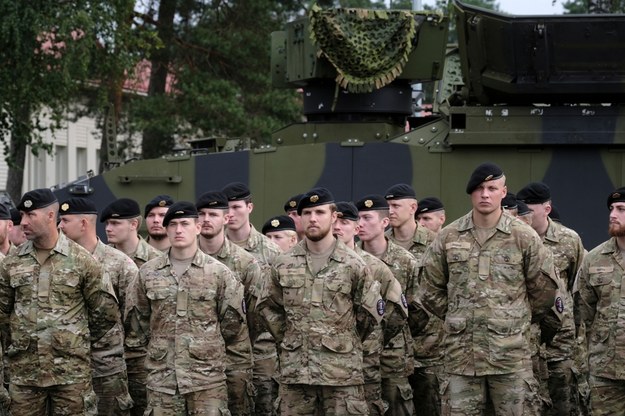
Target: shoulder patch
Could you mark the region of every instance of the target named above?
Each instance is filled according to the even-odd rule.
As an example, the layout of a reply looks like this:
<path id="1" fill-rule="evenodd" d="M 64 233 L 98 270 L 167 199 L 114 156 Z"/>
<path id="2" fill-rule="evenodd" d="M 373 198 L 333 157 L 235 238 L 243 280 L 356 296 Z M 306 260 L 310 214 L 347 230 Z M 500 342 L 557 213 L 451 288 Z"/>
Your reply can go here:
<path id="1" fill-rule="evenodd" d="M 401 294 L 401 299 L 402 305 L 406 308 L 408 308 L 408 305 L 407 300 L 404 293 Z"/>
<path id="2" fill-rule="evenodd" d="M 247 309 L 245 300 L 243 299 L 241 302 L 241 308 L 244 314 L 248 313 L 247 312 Z"/>
<path id="3" fill-rule="evenodd" d="M 555 300 L 555 304 L 556 310 L 560 313 L 562 313 L 564 310 L 564 304 L 563 300 L 559 295 Z"/>
<path id="4" fill-rule="evenodd" d="M 384 300 L 380 299 L 379 299 L 377 303 L 377 312 L 379 316 L 383 316 L 385 311 L 385 304 Z M 403 298 L 403 293 L 402 296 Z"/>

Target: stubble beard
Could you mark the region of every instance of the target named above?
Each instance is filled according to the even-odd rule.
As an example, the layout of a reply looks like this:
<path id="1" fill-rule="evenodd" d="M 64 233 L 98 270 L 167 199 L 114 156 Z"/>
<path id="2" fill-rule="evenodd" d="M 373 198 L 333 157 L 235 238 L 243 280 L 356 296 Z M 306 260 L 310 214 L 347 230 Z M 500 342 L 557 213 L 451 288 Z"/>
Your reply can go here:
<path id="1" fill-rule="evenodd" d="M 609 225 L 609 227 L 608 231 L 610 236 L 615 237 L 625 237 L 625 225 L 617 224 L 618 223 L 614 223 Z"/>

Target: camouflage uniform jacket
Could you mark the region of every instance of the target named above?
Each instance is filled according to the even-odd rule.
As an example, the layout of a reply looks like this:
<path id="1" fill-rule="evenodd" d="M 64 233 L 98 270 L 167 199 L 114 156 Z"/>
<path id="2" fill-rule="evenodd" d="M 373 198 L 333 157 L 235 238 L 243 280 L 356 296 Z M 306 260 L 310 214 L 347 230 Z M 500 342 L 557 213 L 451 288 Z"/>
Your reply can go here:
<path id="1" fill-rule="evenodd" d="M 559 273 L 559 277 L 564 280 L 564 286 L 570 290 L 572 286 L 579 267 L 584 256 L 584 248 L 580 237 L 576 232 L 548 218 L 549 224 L 542 243 L 552 252 L 556 269 Z M 558 361 L 572 358 L 575 347 L 575 331 L 573 313 L 573 299 L 569 290 L 562 293 L 566 307 L 563 314 L 563 325 L 551 342 L 546 347 L 546 357 L 548 361 Z"/>
<path id="2" fill-rule="evenodd" d="M 221 248 L 213 257 L 221 262 L 229 268 L 235 276 L 244 286 L 244 295 L 247 307 L 247 315 L 249 319 L 251 314 L 256 301 L 256 296 L 252 294 L 250 289 L 258 285 L 261 278 L 261 268 L 255 257 L 226 238 Z M 253 363 L 251 345 L 244 343 L 238 343 L 227 347 L 228 369 L 235 370 L 252 369 Z M 244 348 L 241 350 L 232 350 L 233 347 Z M 255 320 L 248 319 L 248 325 Z"/>
<path id="3" fill-rule="evenodd" d="M 414 363 L 415 368 L 420 368 L 436 366 L 442 364 L 443 354 L 442 341 L 444 332 L 442 320 L 430 313 L 430 318 L 423 332 L 418 335 L 413 337 Z M 421 268 L 423 257 L 427 249 L 437 235 L 433 232 L 417 223 L 413 239 L 413 243 L 408 251 L 416 258 L 418 267 Z M 395 242 L 394 234 L 392 228 L 385 233 L 390 240 Z"/>
<path id="4" fill-rule="evenodd" d="M 112 375 L 127 370 L 124 358 L 124 334 L 121 316 L 124 310 L 126 291 L 130 283 L 137 275 L 138 269 L 134 262 L 127 256 L 118 250 L 99 241 L 92 255 L 102 267 L 103 273 L 111 283 L 112 295 L 117 299 L 120 312 L 120 320 L 99 341 L 92 343 L 92 360 L 91 364 L 94 378 Z"/>
<path id="5" fill-rule="evenodd" d="M 56 244 L 43 264 L 39 263 L 31 240 L 21 245 L 17 254 L 7 256 L 0 265 L 0 320 L 4 325 L 9 320 L 11 341 L 7 351 L 12 383 L 28 386 L 45 387 L 85 382 L 91 379 L 90 357 L 91 353 L 91 341 L 97 341 L 112 328 L 119 317 L 119 310 L 114 298 L 108 294 L 110 284 L 101 273 L 101 265 L 94 260 L 88 252 L 61 233 Z"/>
<path id="6" fill-rule="evenodd" d="M 581 264 L 574 287 L 575 305 L 575 318 L 577 324 L 585 322 L 588 341 L 588 362 L 591 374 L 595 376 L 618 380 L 625 380 L 625 304 L 622 297 L 625 292 L 625 261 L 614 237 L 598 246 L 587 254 Z"/>
<path id="7" fill-rule="evenodd" d="M 342 386 L 363 384 L 362 343 L 380 321 L 384 311 L 384 303 L 379 294 L 379 283 L 372 279 L 363 260 L 353 251 L 337 240 L 326 265 L 315 276 L 310 271 L 311 259 L 304 239 L 288 252 L 278 257 L 273 265 L 271 277 L 259 302 L 258 309 L 267 326 L 279 344 L 280 356 L 281 383 L 292 384 Z"/>
<path id="8" fill-rule="evenodd" d="M 178 279 L 173 275 L 168 254 L 150 261 L 140 268 L 138 277 L 132 282 L 127 294 L 126 307 L 126 327 L 135 333 L 147 346 L 146 368 L 148 372 L 147 389 L 173 395 L 178 392 L 182 394 L 209 389 L 225 382 L 226 346 L 241 339 L 247 340 L 247 326 L 245 322 L 243 287 L 227 267 L 198 249 L 189 267 Z"/>
<path id="9" fill-rule="evenodd" d="M 269 280 L 270 266 L 281 252 L 280 248 L 272 241 L 261 233 L 256 230 L 251 224 L 251 231 L 245 247 L 243 247 L 247 252 L 253 255 L 260 264 L 263 275 L 262 280 Z M 255 359 L 259 360 L 273 358 L 277 356 L 275 341 L 267 331 L 263 328 L 261 333 L 255 339 L 253 345 L 253 354 Z"/>
<path id="10" fill-rule="evenodd" d="M 431 312 L 444 319 L 445 339 L 445 369 L 447 373 L 471 376 L 478 376 L 509 373 L 531 368 L 529 337 L 530 320 L 539 321 L 552 312 L 561 319 L 556 312 L 556 295 L 557 282 L 551 254 L 543 245 L 534 229 L 503 212 L 491 236 L 481 246 L 475 238 L 472 211 L 441 230 L 425 255 L 420 289 L 422 304 Z M 550 321 L 550 329 L 555 330 L 561 322 Z"/>
<path id="11" fill-rule="evenodd" d="M 376 328 L 363 343 L 363 357 L 364 367 L 363 371 L 365 383 L 381 382 L 380 358 L 386 340 L 392 339 L 402 332 L 407 323 L 408 310 L 406 300 L 399 282 L 387 266 L 376 257 L 356 246 L 355 252 L 364 260 L 373 279 L 380 283 L 380 293 L 386 306 L 381 326 Z"/>

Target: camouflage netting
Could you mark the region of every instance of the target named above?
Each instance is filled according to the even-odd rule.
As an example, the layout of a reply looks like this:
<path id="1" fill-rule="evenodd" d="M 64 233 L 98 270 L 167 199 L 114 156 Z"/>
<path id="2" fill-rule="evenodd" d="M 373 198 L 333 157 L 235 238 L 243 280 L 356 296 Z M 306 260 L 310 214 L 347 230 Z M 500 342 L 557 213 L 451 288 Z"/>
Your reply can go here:
<path id="1" fill-rule="evenodd" d="M 392 82 L 402 71 L 412 47 L 412 42 L 417 30 L 417 24 L 411 11 L 391 10 L 337 9 L 323 10 L 314 5 L 310 14 L 310 35 L 312 40 L 319 48 L 318 55 L 327 58 L 339 73 L 336 79 L 337 84 L 351 92 L 370 92 L 374 89 L 378 89 Z"/>

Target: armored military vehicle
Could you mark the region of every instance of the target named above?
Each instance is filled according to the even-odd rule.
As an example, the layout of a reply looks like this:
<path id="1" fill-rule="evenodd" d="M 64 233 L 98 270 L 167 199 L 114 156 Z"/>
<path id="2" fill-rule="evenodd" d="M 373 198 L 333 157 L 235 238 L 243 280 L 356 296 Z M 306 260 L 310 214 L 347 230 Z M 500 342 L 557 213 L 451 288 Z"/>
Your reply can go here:
<path id="1" fill-rule="evenodd" d="M 272 34 L 272 80 L 276 87 L 301 89 L 305 121 L 281 128 L 264 144 L 252 149 L 244 139 L 210 139 L 194 143 L 195 149 L 159 159 L 135 161 L 57 190 L 59 198 L 83 194 L 102 207 L 116 197 L 131 197 L 144 204 L 154 195 L 166 193 L 176 198 L 194 201 L 199 194 L 237 180 L 250 185 L 255 206 L 252 220 L 258 225 L 268 217 L 280 213 L 285 200 L 314 186 L 327 186 L 339 200 L 354 200 L 368 193 L 383 193 L 390 185 L 400 182 L 412 183 L 420 197 L 439 196 L 445 204 L 448 218 L 455 218 L 467 212 L 471 205 L 464 191 L 469 173 L 480 163 L 491 160 L 503 167 L 512 193 L 531 181 L 543 181 L 551 186 L 554 204 L 559 208 L 564 223 L 578 231 L 589 249 L 607 237 L 605 198 L 611 190 L 624 184 L 625 133 L 622 129 L 621 103 L 625 103 L 625 15 L 510 16 L 455 2 L 451 5 L 459 44 L 451 48 L 447 45 L 449 17 L 435 12 L 379 11 L 350 9 L 312 10 L 308 17 L 288 23 L 285 30 Z M 433 112 L 414 118 L 413 84 L 435 85 Z"/>

